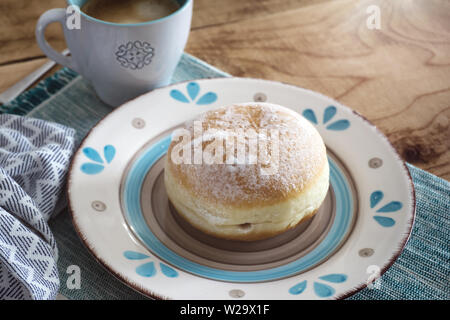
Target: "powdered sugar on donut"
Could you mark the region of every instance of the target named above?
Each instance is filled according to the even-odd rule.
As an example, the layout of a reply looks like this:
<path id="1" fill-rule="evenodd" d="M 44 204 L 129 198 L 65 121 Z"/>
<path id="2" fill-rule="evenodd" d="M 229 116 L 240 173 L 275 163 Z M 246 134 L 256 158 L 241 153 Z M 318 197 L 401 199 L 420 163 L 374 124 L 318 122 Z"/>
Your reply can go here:
<path id="1" fill-rule="evenodd" d="M 293 111 L 283 107 L 266 103 L 252 103 L 231 106 L 207 112 L 197 119 L 186 124 L 185 128 L 191 133 L 193 138 L 188 141 L 172 141 L 169 150 L 169 169 L 177 181 L 191 191 L 195 196 L 205 198 L 218 203 L 232 204 L 238 206 L 270 203 L 285 199 L 291 195 L 302 191 L 317 175 L 323 167 L 326 160 L 326 151 L 322 140 L 316 129 L 305 119 Z M 221 141 L 224 145 L 226 151 L 223 155 L 223 162 L 210 164 L 203 162 L 198 164 L 190 163 L 175 164 L 170 158 L 171 151 L 177 143 L 188 143 L 192 146 L 197 146 L 210 157 L 214 157 L 217 153 L 212 153 L 210 144 L 215 141 Z M 238 145 L 235 141 L 232 149 L 227 149 L 226 139 L 236 139 L 244 132 L 255 132 L 255 136 L 245 137 L 245 161 L 239 161 Z M 202 136 L 194 136 L 195 125 L 201 122 Z M 250 141 L 258 140 L 258 150 L 252 149 Z M 265 150 L 266 158 L 261 157 L 261 150 Z M 194 148 L 192 148 L 192 160 L 194 156 Z"/>

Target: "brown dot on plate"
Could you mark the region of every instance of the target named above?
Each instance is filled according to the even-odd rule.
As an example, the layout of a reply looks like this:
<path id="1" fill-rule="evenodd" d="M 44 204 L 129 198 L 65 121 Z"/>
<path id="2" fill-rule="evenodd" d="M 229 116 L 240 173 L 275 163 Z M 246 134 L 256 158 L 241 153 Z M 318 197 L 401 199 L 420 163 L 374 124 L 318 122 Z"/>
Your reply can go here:
<path id="1" fill-rule="evenodd" d="M 369 164 L 370 169 L 371 168 L 375 168 L 374 169 L 381 167 L 383 163 L 382 159 L 376 157 L 371 159 L 370 159 L 368 164 Z"/>
<path id="2" fill-rule="evenodd" d="M 244 296 L 245 294 L 245 292 L 239 289 L 232 289 L 234 290 L 230 290 L 229 293 L 230 297 L 235 298 L 240 298 Z"/>
<path id="3" fill-rule="evenodd" d="M 138 128 L 136 129 L 141 129 L 145 127 L 145 121 L 143 119 L 139 118 L 134 118 L 136 119 L 133 119 L 132 123 L 133 127 Z"/>
<path id="4" fill-rule="evenodd" d="M 255 102 L 263 102 L 267 101 L 267 96 L 263 93 L 256 93 L 253 98 Z"/>
<path id="5" fill-rule="evenodd" d="M 373 255 L 374 251 L 373 249 L 369 248 L 365 248 L 360 250 L 359 251 L 359 255 L 362 257 L 369 257 Z"/>
<path id="6" fill-rule="evenodd" d="M 106 206 L 103 202 L 99 201 L 93 201 L 91 205 L 93 209 L 99 212 L 101 212 L 105 211 L 107 207 Z"/>

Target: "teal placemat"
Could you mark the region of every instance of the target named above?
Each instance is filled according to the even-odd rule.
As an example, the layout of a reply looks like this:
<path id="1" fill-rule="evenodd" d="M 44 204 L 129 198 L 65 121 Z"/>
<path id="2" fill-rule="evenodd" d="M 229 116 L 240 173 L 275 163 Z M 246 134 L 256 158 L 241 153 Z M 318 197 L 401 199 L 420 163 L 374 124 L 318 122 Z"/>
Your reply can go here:
<path id="1" fill-rule="evenodd" d="M 408 164 L 415 185 L 417 204 L 416 220 L 411 237 L 404 251 L 390 269 L 383 275 L 374 289 L 365 289 L 349 298 L 352 299 L 450 299 L 449 279 L 450 275 L 450 183 Z M 98 100 L 90 84 L 71 70 L 63 69 L 51 77 L 43 81 L 35 88 L 25 93 L 10 103 L 0 107 L 0 112 L 24 115 L 57 122 L 77 129 L 77 145 L 97 122 L 113 109 Z M 60 293 L 70 299 L 141 299 L 145 298 L 117 280 L 98 264 L 84 247 L 73 229 L 69 212 L 65 207 L 61 213 L 50 221 L 50 226 L 55 235 L 60 253 L 58 264 L 61 282 Z M 202 78 L 225 77 L 229 75 L 185 53 L 179 64 L 173 78 L 173 82 Z M 81 272 L 81 289 L 68 289 L 66 283 L 68 279 L 67 268 L 72 265 L 80 266 Z"/>

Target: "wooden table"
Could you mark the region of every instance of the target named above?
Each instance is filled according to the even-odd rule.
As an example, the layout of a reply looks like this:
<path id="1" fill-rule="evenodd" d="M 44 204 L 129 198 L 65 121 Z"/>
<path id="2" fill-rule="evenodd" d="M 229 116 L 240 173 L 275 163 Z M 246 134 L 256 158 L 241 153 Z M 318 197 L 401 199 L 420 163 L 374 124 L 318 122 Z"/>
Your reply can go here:
<path id="1" fill-rule="evenodd" d="M 358 111 L 375 124 L 384 132 L 405 160 L 450 181 L 450 0 L 210 0 L 195 0 L 193 26 L 186 51 L 236 76 L 270 79 L 288 82 L 323 93 Z M 34 37 L 34 28 L 39 15 L 48 9 L 65 6 L 65 0 L 0 0 L 0 92 L 8 87 L 44 63 L 46 59 L 38 47 Z M 371 5 L 376 5 L 380 10 L 381 29 L 368 29 L 366 20 L 371 16 L 366 10 Z M 65 46 L 60 27 L 56 25 L 49 28 L 47 33 L 51 43 L 61 51 Z"/>

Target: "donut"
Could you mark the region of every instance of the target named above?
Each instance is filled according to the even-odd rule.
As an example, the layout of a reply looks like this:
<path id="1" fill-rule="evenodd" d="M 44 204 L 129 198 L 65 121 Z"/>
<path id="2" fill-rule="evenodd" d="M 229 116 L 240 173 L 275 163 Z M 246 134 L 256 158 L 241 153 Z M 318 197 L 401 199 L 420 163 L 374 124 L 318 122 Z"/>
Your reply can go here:
<path id="1" fill-rule="evenodd" d="M 329 186 L 329 168 L 325 145 L 319 133 L 311 123 L 293 110 L 278 105 L 266 103 L 241 103 L 206 112 L 197 118 L 188 122 L 173 132 L 165 163 L 164 180 L 168 198 L 179 215 L 197 229 L 214 237 L 242 241 L 252 241 L 266 239 L 282 233 L 313 217 L 325 199 Z"/>

